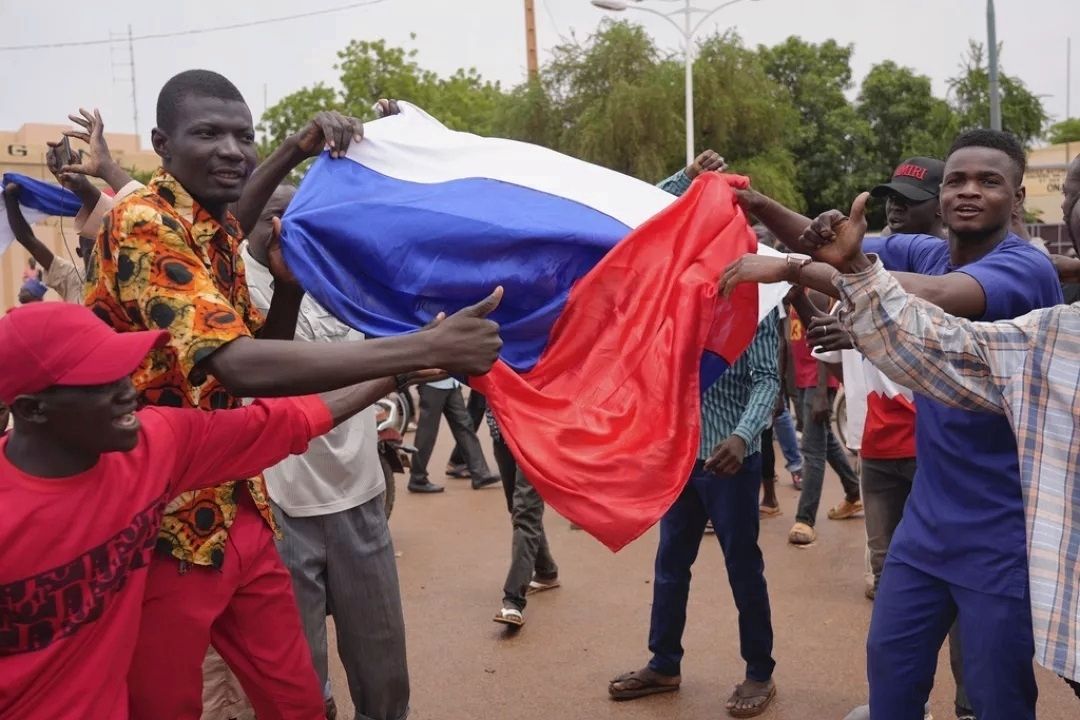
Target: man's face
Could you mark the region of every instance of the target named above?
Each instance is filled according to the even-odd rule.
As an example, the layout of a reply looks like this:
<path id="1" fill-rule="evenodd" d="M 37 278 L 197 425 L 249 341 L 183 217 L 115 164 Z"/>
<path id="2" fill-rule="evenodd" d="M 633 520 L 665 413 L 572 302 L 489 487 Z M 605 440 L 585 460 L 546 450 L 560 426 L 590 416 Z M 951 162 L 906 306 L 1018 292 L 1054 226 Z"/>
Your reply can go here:
<path id="1" fill-rule="evenodd" d="M 981 147 L 966 147 L 955 152 L 947 159 L 940 200 L 944 223 L 952 232 L 960 235 L 989 233 L 1010 226 L 1014 206 L 1023 201 L 1023 190 L 1017 183 L 1015 165 L 1009 156 L 1000 150 Z"/>
<path id="2" fill-rule="evenodd" d="M 1080 155 L 1070 164 L 1063 187 L 1064 196 L 1062 205 L 1063 217 L 1067 232 L 1071 239 L 1075 250 L 1080 256 Z"/>
<path id="3" fill-rule="evenodd" d="M 28 421 L 42 427 L 58 444 L 90 454 L 131 451 L 137 445 L 140 422 L 134 414 L 137 408 L 137 395 L 134 385 L 128 376 L 109 384 L 93 386 L 56 386 L 31 396 L 25 405 L 16 400 L 17 411 L 28 414 Z"/>
<path id="4" fill-rule="evenodd" d="M 265 206 L 257 222 L 248 237 L 249 251 L 254 258 L 264 265 L 268 266 L 268 257 L 267 253 L 273 230 L 272 221 L 274 217 L 282 217 L 296 192 L 296 188 L 289 186 L 279 186 Z"/>
<path id="5" fill-rule="evenodd" d="M 890 193 L 886 199 L 886 212 L 888 225 L 892 232 L 903 234 L 932 234 L 936 229 L 937 222 L 940 215 L 940 201 L 937 197 L 921 202 L 913 202 L 897 193 Z"/>
<path id="6" fill-rule="evenodd" d="M 188 94 L 181 99 L 173 129 L 154 128 L 154 148 L 163 159 L 163 165 L 201 205 L 210 209 L 224 208 L 227 204 L 237 201 L 257 161 L 254 130 L 250 111 L 245 102 Z"/>

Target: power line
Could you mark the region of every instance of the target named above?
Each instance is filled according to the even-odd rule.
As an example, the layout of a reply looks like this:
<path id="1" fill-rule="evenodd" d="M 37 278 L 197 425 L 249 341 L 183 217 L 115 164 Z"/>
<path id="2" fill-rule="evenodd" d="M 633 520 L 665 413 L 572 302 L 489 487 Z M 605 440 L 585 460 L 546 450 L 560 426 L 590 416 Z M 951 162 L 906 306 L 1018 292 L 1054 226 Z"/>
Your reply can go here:
<path id="1" fill-rule="evenodd" d="M 213 27 L 133 36 L 129 38 L 129 42 L 211 33 L 283 22 L 310 17 L 330 14 L 385 2 L 388 0 L 366 0 L 336 7 L 272 18 Z M 117 40 L 109 39 L 74 41 L 56 43 L 0 46 L 0 52 L 77 47 L 111 44 Z"/>

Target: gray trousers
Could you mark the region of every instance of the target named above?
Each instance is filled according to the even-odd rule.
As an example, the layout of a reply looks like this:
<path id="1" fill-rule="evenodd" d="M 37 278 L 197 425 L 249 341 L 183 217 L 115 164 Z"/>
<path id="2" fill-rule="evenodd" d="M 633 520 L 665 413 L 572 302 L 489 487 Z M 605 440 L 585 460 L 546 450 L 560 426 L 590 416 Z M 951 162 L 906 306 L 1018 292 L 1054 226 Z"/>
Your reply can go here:
<path id="1" fill-rule="evenodd" d="M 803 456 L 803 485 L 797 508 L 796 520 L 812 527 L 815 525 L 823 486 L 826 461 L 837 474 L 844 489 L 846 499 L 853 502 L 860 498 L 859 479 L 849 462 L 846 452 L 831 429 L 831 422 L 815 423 L 812 418 L 812 401 L 816 389 L 798 389 L 798 401 L 803 409 L 803 432 L 801 449 Z M 835 398 L 836 390 L 830 389 L 828 393 L 830 408 Z"/>
<path id="2" fill-rule="evenodd" d="M 339 655 L 346 672 L 351 697 L 356 710 L 355 720 L 403 720 L 409 714 L 409 681 L 406 657 L 404 624 L 394 550 L 385 517 L 381 495 L 355 508 L 327 515 L 291 518 L 275 506 L 275 514 L 285 536 L 278 544 L 279 551 L 292 576 L 293 587 L 316 670 L 324 691 L 328 691 L 327 612 L 333 613 Z"/>
<path id="3" fill-rule="evenodd" d="M 870 562 L 876 588 L 879 583 L 886 556 L 894 533 L 903 515 L 905 505 L 911 490 L 917 466 L 915 458 L 876 460 L 863 457 L 861 485 Z M 954 623 L 949 634 L 950 663 L 957 690 L 955 701 L 956 710 L 970 712 L 971 706 L 964 687 L 959 623 Z"/>
<path id="4" fill-rule="evenodd" d="M 543 577 L 557 576 L 558 568 L 551 554 L 543 524 L 544 502 L 542 498 L 518 467 L 507 445 L 501 441 L 493 438 L 493 450 L 499 469 L 513 526 L 511 564 L 504 586 L 503 606 L 523 610 L 526 605 L 526 593 L 534 574 Z"/>
<path id="5" fill-rule="evenodd" d="M 471 475 L 474 480 L 490 476 L 490 471 L 473 424 L 467 411 L 462 389 L 458 387 L 447 390 L 419 385 L 420 408 L 415 441 L 417 452 L 413 459 L 410 474 L 410 482 L 422 483 L 428 480 L 428 465 L 438 436 L 441 420 L 445 416 L 454 438 L 462 452 Z"/>

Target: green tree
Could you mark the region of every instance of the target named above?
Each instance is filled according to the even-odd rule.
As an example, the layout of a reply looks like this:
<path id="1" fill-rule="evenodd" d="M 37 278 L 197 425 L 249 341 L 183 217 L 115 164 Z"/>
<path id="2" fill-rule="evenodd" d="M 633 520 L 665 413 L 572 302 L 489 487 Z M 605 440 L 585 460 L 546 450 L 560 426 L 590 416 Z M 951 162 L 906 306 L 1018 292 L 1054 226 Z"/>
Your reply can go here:
<path id="1" fill-rule="evenodd" d="M 880 176 L 887 177 L 899 162 L 908 157 L 919 155 L 943 159 L 955 133 L 953 113 L 946 101 L 933 95 L 930 78 L 898 65 L 890 60 L 874 66 L 862 81 L 856 107 L 857 114 L 868 123 L 870 130 L 872 159 Z"/>
<path id="2" fill-rule="evenodd" d="M 814 45 L 794 36 L 771 48 L 760 45 L 758 52 L 770 77 L 785 88 L 799 115 L 799 124 L 791 139 L 790 146 L 795 158 L 797 186 L 811 215 L 833 208 L 846 208 L 857 193 L 879 179 L 869 152 L 872 143 L 870 123 L 859 116 L 844 93 L 852 87 L 851 57 L 853 46 L 842 46 L 832 40 Z"/>
<path id="3" fill-rule="evenodd" d="M 1047 137 L 1048 141 L 1053 144 L 1076 142 L 1080 142 L 1080 118 L 1071 118 L 1062 121 L 1050 126 L 1048 130 Z"/>
<path id="4" fill-rule="evenodd" d="M 287 137 L 301 128 L 317 111 L 331 109 L 364 119 L 373 117 L 371 108 L 379 98 L 397 98 L 406 99 L 424 108 L 449 127 L 483 133 L 489 132 L 493 126 L 496 111 L 505 96 L 498 84 L 484 81 L 474 69 L 460 69 L 446 79 L 421 67 L 416 60 L 417 50 L 389 46 L 383 41 L 353 41 L 338 54 L 339 62 L 334 67 L 340 74 L 336 88 L 320 83 L 299 90 L 283 98 L 264 113 L 258 128 L 263 134 L 260 151 L 264 156 Z"/>
<path id="5" fill-rule="evenodd" d="M 985 50 L 982 44 L 971 40 L 968 53 L 959 75 L 949 80 L 949 92 L 951 103 L 957 116 L 958 131 L 989 126 L 990 119 L 989 86 L 989 72 L 985 63 Z M 1026 147 L 1042 135 L 1048 117 L 1040 98 L 1029 91 L 1022 81 L 1001 71 L 999 75 L 1001 98 L 1002 128 L 1016 135 Z"/>

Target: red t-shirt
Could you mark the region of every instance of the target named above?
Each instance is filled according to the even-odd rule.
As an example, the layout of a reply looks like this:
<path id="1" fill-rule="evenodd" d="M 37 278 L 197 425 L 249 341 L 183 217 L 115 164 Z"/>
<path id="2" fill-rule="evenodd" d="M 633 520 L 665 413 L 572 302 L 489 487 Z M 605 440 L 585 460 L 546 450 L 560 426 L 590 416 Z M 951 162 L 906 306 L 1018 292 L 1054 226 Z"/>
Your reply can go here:
<path id="1" fill-rule="evenodd" d="M 61 479 L 43 479 L 21 472 L 6 459 L 7 436 L 0 439 L 0 614 L 0 718 L 82 718 L 97 720 L 128 719 L 127 675 L 139 626 L 148 566 L 166 503 L 181 492 L 254 475 L 291 454 L 304 452 L 310 439 L 329 430 L 332 423 L 328 410 L 317 397 L 256 402 L 244 408 L 214 412 L 150 407 L 137 413 L 142 424 L 138 446 L 130 452 L 104 454 L 89 471 Z"/>
<path id="2" fill-rule="evenodd" d="M 867 410 L 860 453 L 865 459 L 880 460 L 911 458 L 916 457 L 915 442 L 915 409 L 912 403 L 901 395 L 891 398 L 872 390 L 867 395 Z"/>
<path id="3" fill-rule="evenodd" d="M 813 357 L 805 335 L 804 325 L 792 306 L 789 310 L 790 334 L 789 338 L 794 366 L 796 387 L 800 389 L 811 388 L 816 388 L 818 383 L 818 361 Z M 834 389 L 839 387 L 839 381 L 830 374 L 828 380 L 828 387 Z"/>

